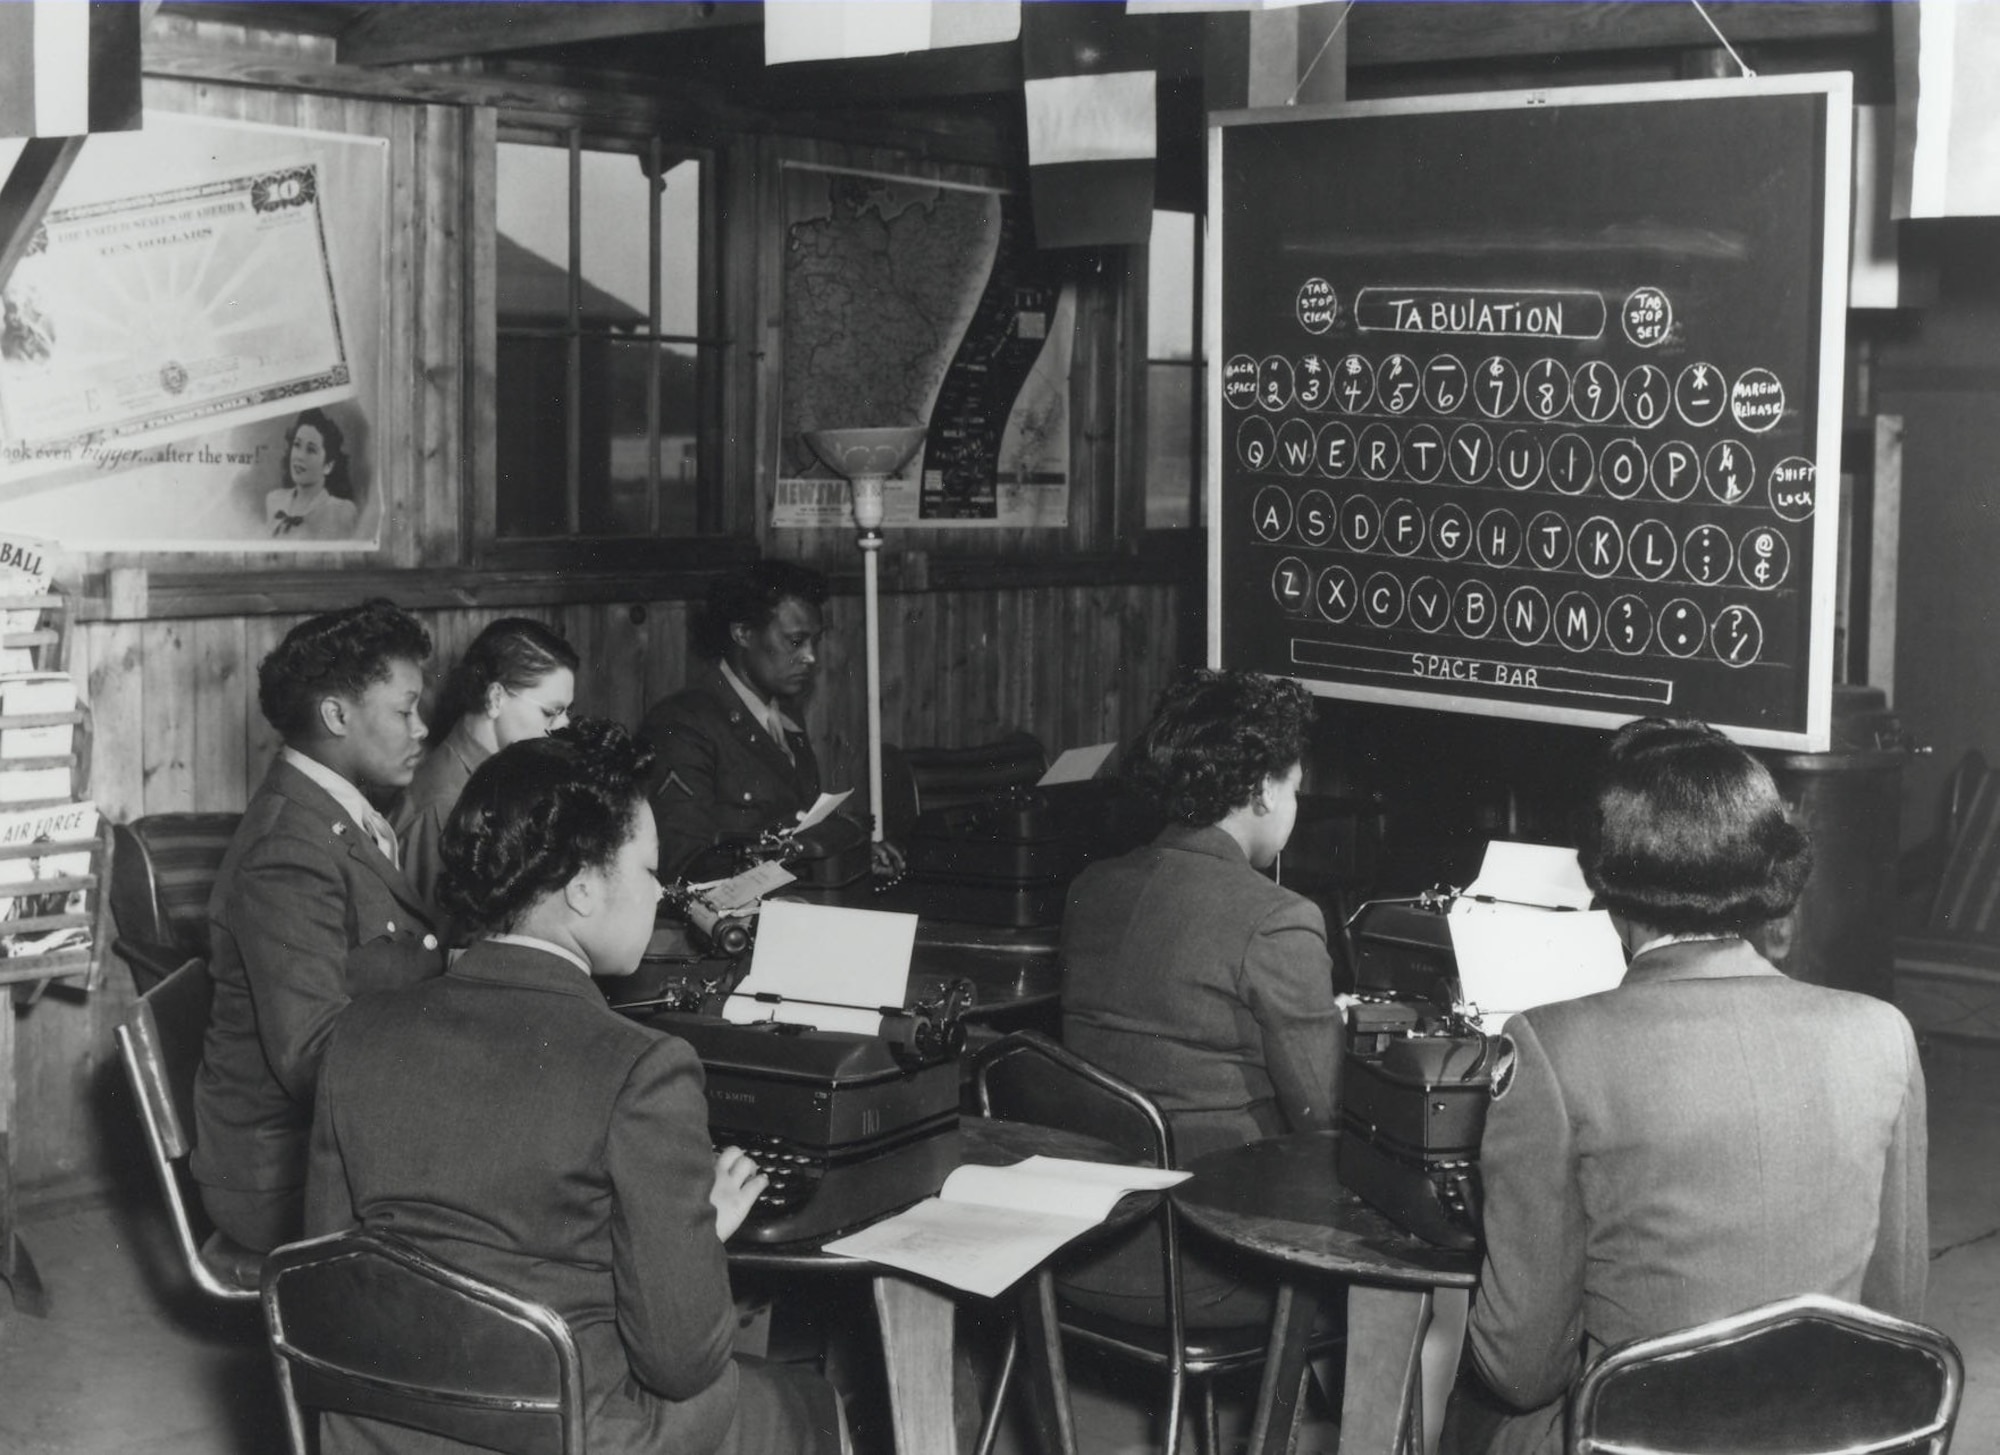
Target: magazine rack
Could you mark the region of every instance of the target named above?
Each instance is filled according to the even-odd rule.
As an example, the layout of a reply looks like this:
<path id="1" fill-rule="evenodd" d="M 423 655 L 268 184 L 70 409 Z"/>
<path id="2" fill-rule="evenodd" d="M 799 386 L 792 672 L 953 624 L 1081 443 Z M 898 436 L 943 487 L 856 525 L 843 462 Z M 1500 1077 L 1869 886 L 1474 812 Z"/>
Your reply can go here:
<path id="1" fill-rule="evenodd" d="M 86 992 L 98 988 L 110 935 L 108 899 L 101 887 L 108 882 L 111 841 L 109 827 L 101 824 L 93 837 L 0 847 L 0 862 L 89 851 L 88 871 L 84 875 L 38 879 L 29 899 L 43 901 L 52 912 L 24 914 L 0 881 L 0 985 L 13 986 L 16 1003 L 31 1003 L 52 979 L 80 979 Z M 70 790 L 65 796 L 1 804 L 0 811 L 52 808 L 89 799 L 92 723 L 88 705 L 80 701 L 74 709 L 57 713 L 0 715 L 0 730 L 70 725 L 70 753 L 58 757 L 8 759 L 4 767 L 13 770 L 67 767 Z M 0 633 L 0 648 L 23 647 L 30 649 L 37 670 L 64 671 L 71 607 L 65 593 L 34 596 L 0 596 L 0 621 L 9 610 L 39 609 L 42 624 L 32 630 Z M 8 954 L 23 936 L 40 936 L 68 928 L 88 928 L 92 932 L 86 945 L 44 953 Z M 83 911 L 64 911 L 64 902 L 78 889 L 86 893 Z"/>
<path id="2" fill-rule="evenodd" d="M 0 882 L 0 985 L 11 987 L 12 1006 L 0 1006 L 0 1272 L 18 1312 L 39 1316 L 48 1313 L 48 1297 L 27 1249 L 19 1239 L 14 1159 L 16 1115 L 15 1036 L 19 1011 L 35 1002 L 53 981 L 77 984 L 86 992 L 97 989 L 111 936 L 107 892 L 112 844 L 109 826 L 100 822 L 95 835 L 0 846 L 0 863 L 88 852 L 84 872 L 38 878 L 24 895 L 5 893 L 24 886 Z M 64 712 L 0 715 L 0 730 L 69 725 L 69 753 L 59 757 L 6 759 L 8 769 L 44 769 L 67 765 L 69 793 L 59 798 L 0 804 L 0 811 L 58 807 L 89 798 L 92 723 L 88 706 L 81 702 Z M 72 606 L 66 593 L 0 597 L 0 627 L 16 612 L 36 611 L 31 630 L 0 630 L 0 648 L 26 648 L 34 671 L 65 671 Z M 34 953 L 13 953 L 23 940 L 75 927 L 91 931 L 86 944 Z M 81 909 L 71 902 L 82 891 Z"/>

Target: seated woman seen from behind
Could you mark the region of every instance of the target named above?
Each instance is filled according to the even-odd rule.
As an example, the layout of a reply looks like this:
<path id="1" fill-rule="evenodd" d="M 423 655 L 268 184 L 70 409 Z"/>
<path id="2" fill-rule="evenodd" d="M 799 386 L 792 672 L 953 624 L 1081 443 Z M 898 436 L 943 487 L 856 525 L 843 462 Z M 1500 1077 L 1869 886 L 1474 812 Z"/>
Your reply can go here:
<path id="1" fill-rule="evenodd" d="M 1062 932 L 1064 1041 L 1077 1054 L 1151 1095 L 1172 1127 L 1179 1161 L 1282 1133 L 1330 1128 L 1334 1124 L 1344 1033 L 1322 911 L 1267 874 L 1293 830 L 1312 701 L 1303 686 L 1253 673 L 1200 671 L 1171 686 L 1125 758 L 1125 773 L 1160 803 L 1170 822 L 1150 845 L 1085 869 L 1071 887 Z M 1164 1321 L 1157 1243 L 1137 1236 L 1076 1275 L 1065 1295 L 1137 1322 Z M 1269 1314 L 1269 1286 L 1182 1247 L 1187 1324 L 1199 1327 L 1249 1323 Z"/>
<path id="2" fill-rule="evenodd" d="M 833 1452 L 842 1448 L 842 1417 L 832 1387 L 807 1370 L 732 1357 L 736 1320 L 723 1242 L 742 1222 L 766 1179 L 739 1149 L 711 1150 L 701 1065 L 685 1043 L 613 1012 L 590 976 L 632 973 L 648 941 L 658 898 L 658 840 L 644 786 L 651 753 L 612 724 L 585 722 L 504 748 L 473 772 L 442 836 L 446 906 L 481 935 L 445 974 L 418 991 L 357 1003 L 334 1036 L 319 1084 L 307 1195 L 308 1234 L 355 1228 L 390 1233 L 442 1262 L 551 1308 L 570 1326 L 582 1356 L 587 1445 L 593 1450 L 686 1455 Z M 330 1455 L 430 1455 L 461 1448 L 397 1426 L 346 1415 L 327 1417 L 321 1447 Z"/>
<path id="3" fill-rule="evenodd" d="M 436 905 L 442 868 L 438 849 L 444 825 L 474 769 L 512 742 L 542 736 L 566 724 L 575 692 L 578 654 L 560 634 L 532 618 L 509 617 L 493 621 L 473 640 L 449 675 L 433 716 L 441 733 L 396 804 L 392 822 L 402 850 L 402 867 L 413 885 Z"/>
<path id="4" fill-rule="evenodd" d="M 1606 992 L 1532 1008 L 1507 1020 L 1482 1142 L 1484 1258 L 1469 1325 L 1467 1370 L 1446 1415 L 1446 1451 L 1561 1455 L 1568 1397 L 1589 1362 L 1608 1347 L 1689 1327 L 1796 1294 L 1826 1294 L 1911 1319 L 1921 1317 L 1928 1261 L 1925 1086 L 1911 1027 L 1895 1006 L 1869 996 L 1793 981 L 1766 961 L 1751 940 L 1791 914 L 1807 880 L 1812 852 L 1762 762 L 1700 722 L 1641 719 L 1613 736 L 1578 841 L 1583 873 L 1632 955 L 1621 985 Z"/>

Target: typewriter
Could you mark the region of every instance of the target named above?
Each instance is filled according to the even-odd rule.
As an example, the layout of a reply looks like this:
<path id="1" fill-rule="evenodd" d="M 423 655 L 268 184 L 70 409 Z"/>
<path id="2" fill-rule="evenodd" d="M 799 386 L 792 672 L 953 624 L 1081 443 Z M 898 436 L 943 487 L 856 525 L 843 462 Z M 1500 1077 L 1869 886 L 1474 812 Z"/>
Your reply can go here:
<path id="1" fill-rule="evenodd" d="M 938 917 L 959 922 L 1021 928 L 1060 923 L 1070 880 L 1091 860 L 1126 851 L 1150 840 L 1161 826 L 1158 811 L 1140 801 L 1119 779 L 1100 779 L 1002 789 L 978 800 L 925 811 L 917 816 L 906 847 L 909 880 L 927 887 Z"/>
<path id="2" fill-rule="evenodd" d="M 1363 906 L 1346 927 L 1356 974 L 1357 1003 L 1350 1008 L 1337 1169 L 1342 1184 L 1412 1233 L 1442 1247 L 1470 1251 L 1479 1245 L 1480 1189 L 1477 1160 L 1491 1084 L 1495 1049 L 1459 1004 L 1458 979 L 1446 918 L 1451 896 L 1433 893 L 1408 902 L 1382 901 Z"/>
<path id="3" fill-rule="evenodd" d="M 755 1243 L 785 1243 L 826 1236 L 931 1196 L 959 1161 L 958 1113 L 964 1013 L 972 1004 L 972 986 L 963 980 L 941 982 L 911 1004 L 882 1008 L 876 1033 L 819 1028 L 809 1023 L 818 1008 L 831 1022 L 856 1008 L 790 1001 L 793 1020 L 744 1023 L 725 1018 L 724 1010 L 750 967 L 744 957 L 693 960 L 651 1000 L 620 1005 L 619 1009 L 687 1042 L 703 1062 L 712 1141 L 748 1151 L 770 1180 L 735 1239 Z"/>

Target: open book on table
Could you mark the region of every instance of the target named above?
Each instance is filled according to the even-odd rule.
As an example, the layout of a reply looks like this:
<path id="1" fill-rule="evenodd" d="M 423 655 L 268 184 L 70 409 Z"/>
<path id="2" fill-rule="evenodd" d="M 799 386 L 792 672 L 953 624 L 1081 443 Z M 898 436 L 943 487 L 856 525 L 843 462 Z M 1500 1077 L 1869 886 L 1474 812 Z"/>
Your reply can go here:
<path id="1" fill-rule="evenodd" d="M 1065 1244 L 1103 1222 L 1121 1197 L 1132 1191 L 1163 1190 L 1189 1177 L 1187 1172 L 1036 1156 L 1006 1167 L 961 1166 L 948 1176 L 938 1195 L 860 1231 L 825 1244 L 826 1251 L 865 1259 L 988 1297 L 1002 1293 Z"/>

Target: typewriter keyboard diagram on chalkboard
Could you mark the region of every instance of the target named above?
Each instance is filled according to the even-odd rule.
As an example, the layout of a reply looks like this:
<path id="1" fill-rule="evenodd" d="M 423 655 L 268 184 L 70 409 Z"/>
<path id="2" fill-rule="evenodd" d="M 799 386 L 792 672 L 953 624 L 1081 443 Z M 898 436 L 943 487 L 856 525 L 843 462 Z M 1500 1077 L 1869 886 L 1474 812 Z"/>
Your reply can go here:
<path id="1" fill-rule="evenodd" d="M 1628 87 L 1587 105 L 1554 91 L 1547 102 L 1437 111 L 1356 106 L 1293 120 L 1248 112 L 1216 128 L 1219 306 L 1214 331 L 1212 657 L 1227 665 L 1293 675 L 1328 693 L 1522 716 L 1607 723 L 1647 714 L 1703 716 L 1753 741 L 1805 746 L 1829 691 L 1837 388 L 1829 392 L 1827 318 L 1829 125 L 1832 104 L 1825 88 L 1747 95 L 1737 86 Z"/>

